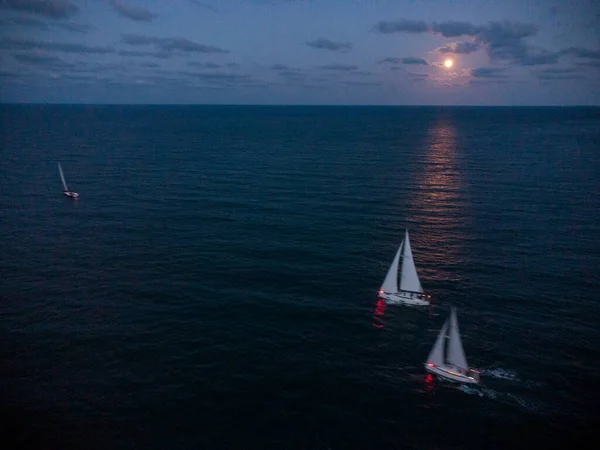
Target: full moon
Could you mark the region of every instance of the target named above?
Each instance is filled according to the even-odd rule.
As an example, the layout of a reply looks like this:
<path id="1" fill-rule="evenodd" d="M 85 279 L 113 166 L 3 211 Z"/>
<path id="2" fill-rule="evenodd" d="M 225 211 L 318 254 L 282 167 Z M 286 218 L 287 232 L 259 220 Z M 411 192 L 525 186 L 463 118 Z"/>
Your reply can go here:
<path id="1" fill-rule="evenodd" d="M 451 68 L 453 65 L 453 60 L 449 59 L 446 59 L 444 62 L 444 66 L 447 68 Z"/>

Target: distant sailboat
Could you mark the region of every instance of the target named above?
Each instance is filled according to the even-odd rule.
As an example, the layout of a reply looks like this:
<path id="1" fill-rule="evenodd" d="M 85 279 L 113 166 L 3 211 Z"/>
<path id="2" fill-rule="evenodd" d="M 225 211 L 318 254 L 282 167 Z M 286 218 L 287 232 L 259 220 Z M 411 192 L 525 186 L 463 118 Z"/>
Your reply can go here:
<path id="1" fill-rule="evenodd" d="M 475 384 L 479 382 L 479 372 L 473 369 L 469 369 L 466 359 L 461 340 L 458 326 L 455 308 L 452 308 L 451 316 L 445 322 L 429 355 L 425 364 L 425 369 L 431 373 L 452 381 Z"/>
<path id="2" fill-rule="evenodd" d="M 76 199 L 79 197 L 79 194 L 75 192 L 69 190 L 66 183 L 62 168 L 60 163 L 58 163 L 58 166 L 59 172 L 63 186 L 64 190 L 63 189 L 63 194 L 68 197 Z"/>
<path id="3" fill-rule="evenodd" d="M 425 294 L 422 288 L 416 269 L 412 254 L 409 237 L 408 230 L 406 230 L 404 239 L 400 245 L 381 287 L 379 291 L 379 297 L 384 299 L 389 303 L 402 303 L 410 305 L 421 306 L 429 305 L 429 300 L 430 296 Z M 398 283 L 398 274 L 401 255 L 402 257 L 402 266 L 401 270 L 400 283 Z"/>

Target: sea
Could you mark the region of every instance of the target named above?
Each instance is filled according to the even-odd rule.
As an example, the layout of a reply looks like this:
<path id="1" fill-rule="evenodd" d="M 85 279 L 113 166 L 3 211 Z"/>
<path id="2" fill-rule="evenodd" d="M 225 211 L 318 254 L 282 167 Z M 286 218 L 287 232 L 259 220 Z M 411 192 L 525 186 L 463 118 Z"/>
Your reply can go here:
<path id="1" fill-rule="evenodd" d="M 2 105 L 0 109 L 0 364 L 4 441 L 20 449 L 451 449 L 586 448 L 584 438 L 596 436 L 600 420 L 600 108 L 463 107 Z M 451 308 L 455 306 L 467 361 L 481 372 L 480 385 L 462 386 L 441 382 L 426 374 L 424 363 Z M 385 304 L 376 295 L 407 228 L 410 235 L 414 258 L 423 288 L 431 295 L 431 306 L 422 308 Z M 57 164 L 62 165 L 69 188 L 81 194 L 77 201 L 63 196 Z"/>

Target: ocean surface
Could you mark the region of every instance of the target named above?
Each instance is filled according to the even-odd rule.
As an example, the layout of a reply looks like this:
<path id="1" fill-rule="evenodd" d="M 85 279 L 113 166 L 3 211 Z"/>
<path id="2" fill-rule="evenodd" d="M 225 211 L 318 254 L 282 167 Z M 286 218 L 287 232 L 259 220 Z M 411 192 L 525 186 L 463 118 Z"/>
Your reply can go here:
<path id="1" fill-rule="evenodd" d="M 573 448 L 600 421 L 600 108 L 129 106 L 0 106 L 0 340 L 3 425 L 20 448 L 95 449 L 442 449 Z M 427 377 L 423 364 L 451 307 L 455 305 L 468 362 L 481 370 L 481 386 L 459 388 Z M 407 227 L 410 231 L 414 256 L 423 287 L 432 295 L 432 306 L 419 309 L 378 302 L 377 292 Z M 80 193 L 79 201 L 64 198 L 56 163 L 61 162 L 70 188 Z"/>

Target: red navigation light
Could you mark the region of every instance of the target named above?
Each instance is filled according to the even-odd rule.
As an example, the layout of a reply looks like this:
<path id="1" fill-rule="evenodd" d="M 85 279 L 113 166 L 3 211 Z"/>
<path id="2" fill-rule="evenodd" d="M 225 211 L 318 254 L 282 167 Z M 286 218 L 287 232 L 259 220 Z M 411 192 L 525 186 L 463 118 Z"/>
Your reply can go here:
<path id="1" fill-rule="evenodd" d="M 430 363 L 428 363 L 429 368 L 430 367 L 434 367 L 434 364 Z"/>

